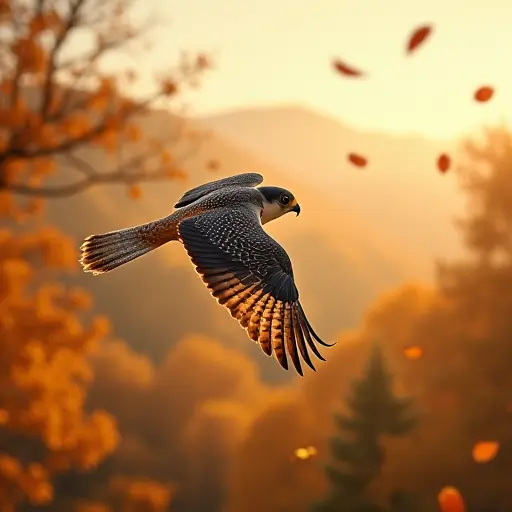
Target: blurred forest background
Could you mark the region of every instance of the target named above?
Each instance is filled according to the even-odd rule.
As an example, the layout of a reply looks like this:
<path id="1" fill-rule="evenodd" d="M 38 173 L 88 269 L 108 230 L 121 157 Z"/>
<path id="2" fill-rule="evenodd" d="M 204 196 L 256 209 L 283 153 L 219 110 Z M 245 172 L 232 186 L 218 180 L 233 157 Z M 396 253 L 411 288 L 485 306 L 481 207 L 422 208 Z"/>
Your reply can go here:
<path id="1" fill-rule="evenodd" d="M 216 65 L 207 53 L 186 52 L 155 80 L 152 94 L 137 96 L 137 63 L 150 49 L 143 45 L 151 24 L 135 22 L 125 0 L 0 0 L 0 511 L 113 512 L 298 512 L 312 510 L 361 512 L 382 511 L 506 512 L 512 510 L 510 479 L 512 468 L 512 315 L 512 135 L 504 125 L 486 128 L 459 142 L 358 131 L 305 107 L 292 106 L 252 108 L 187 121 L 180 108 L 180 97 L 188 88 L 206 87 Z M 219 177 L 248 171 L 262 172 L 266 183 L 291 188 L 304 210 L 299 220 L 285 217 L 267 228 L 289 251 L 307 314 L 323 339 L 340 341 L 324 353 L 328 361 L 299 380 L 263 355 L 207 293 L 180 246 L 167 247 L 98 279 L 79 270 L 78 248 L 83 237 L 163 217 L 184 190 Z M 367 168 L 350 167 L 345 156 L 356 147 L 371 159 Z M 455 164 L 444 175 L 434 166 L 440 152 L 448 152 Z M 134 64 L 121 71 L 112 65 L 120 51 L 132 55 Z M 454 230 L 451 217 L 465 203 L 466 207 Z M 418 197 L 427 197 L 431 208 L 425 209 Z"/>

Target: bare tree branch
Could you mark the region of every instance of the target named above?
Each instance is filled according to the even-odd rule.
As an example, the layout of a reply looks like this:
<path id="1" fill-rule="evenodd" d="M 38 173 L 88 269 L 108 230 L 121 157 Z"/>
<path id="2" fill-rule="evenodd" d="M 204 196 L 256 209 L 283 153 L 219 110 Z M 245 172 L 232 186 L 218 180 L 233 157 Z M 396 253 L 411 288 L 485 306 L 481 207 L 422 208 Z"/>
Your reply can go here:
<path id="1" fill-rule="evenodd" d="M 127 15 L 126 9 L 131 0 L 112 0 L 107 3 L 100 0 L 31 0 L 30 5 L 16 2 L 16 14 L 0 23 L 0 48 L 1 60 L 7 63 L 0 100 L 6 122 L 0 128 L 7 138 L 0 150 L 0 190 L 24 196 L 41 197 L 67 197 L 97 184 L 118 183 L 133 185 L 140 182 L 163 181 L 178 175 L 177 167 L 161 164 L 167 159 L 154 148 L 154 141 L 147 139 L 140 145 L 154 149 L 141 152 L 107 172 L 99 172 L 84 158 L 77 156 L 77 150 L 88 148 L 93 144 L 110 151 L 114 144 L 138 140 L 138 135 L 134 130 L 142 114 L 148 113 L 159 99 L 173 97 L 182 85 L 188 86 L 205 68 L 198 57 L 195 61 L 186 56 L 168 78 L 161 81 L 155 93 L 142 100 L 134 100 L 122 93 L 118 76 L 105 73 L 98 65 L 107 53 L 127 49 L 127 44 L 140 40 L 149 33 L 155 24 L 132 23 Z M 66 172 L 74 170 L 77 180 L 60 185 L 38 186 L 48 167 L 44 161 L 51 158 L 67 163 Z M 67 58 L 65 54 L 74 33 L 84 30 L 97 38 L 97 47 L 88 52 Z M 173 123 L 170 136 L 175 142 L 184 135 L 179 123 Z M 35 175 L 23 171 L 23 163 L 37 162 L 41 158 L 41 165 L 26 168 Z M 190 158 L 192 151 L 182 151 L 181 159 Z M 71 84 L 66 84 L 65 79 L 71 77 Z M 169 136 L 164 146 L 169 147 Z"/>
<path id="2" fill-rule="evenodd" d="M 67 20 L 56 39 L 53 47 L 50 53 L 49 61 L 43 88 L 43 95 L 41 107 L 41 118 L 46 119 L 51 102 L 54 84 L 54 77 L 56 70 L 56 65 L 59 52 L 69 36 L 78 18 L 80 11 L 86 0 L 74 0 L 71 4 L 71 9 Z"/>
<path id="3" fill-rule="evenodd" d="M 38 197 L 59 198 L 68 197 L 84 191 L 93 186 L 100 184 L 119 184 L 132 185 L 136 183 L 161 182 L 169 180 L 171 172 L 166 168 L 160 168 L 150 171 L 141 171 L 129 172 L 145 163 L 150 156 L 147 154 L 143 154 L 113 171 L 98 173 L 85 161 L 78 161 L 75 156 L 74 166 L 81 169 L 83 174 L 87 177 L 69 184 L 53 186 L 54 187 L 32 187 L 28 185 L 16 183 L 10 183 L 6 185 L 5 190 L 21 195 Z"/>
<path id="4" fill-rule="evenodd" d="M 176 168 L 176 175 L 180 174 L 177 170 L 179 165 L 190 158 L 199 151 L 208 134 L 205 133 L 201 140 L 175 159 L 171 167 L 166 167 L 159 165 L 151 171 L 141 170 L 141 167 L 148 163 L 155 156 L 154 151 L 148 150 L 130 159 L 111 171 L 98 173 L 94 167 L 84 159 L 72 154 L 66 154 L 65 159 L 78 171 L 84 176 L 81 180 L 68 184 L 48 187 L 33 187 L 18 183 L 10 183 L 5 186 L 6 190 L 20 195 L 36 197 L 61 198 L 68 197 L 84 191 L 89 188 L 101 184 L 119 184 L 130 185 L 141 183 L 168 181 L 172 174 L 172 168 Z"/>

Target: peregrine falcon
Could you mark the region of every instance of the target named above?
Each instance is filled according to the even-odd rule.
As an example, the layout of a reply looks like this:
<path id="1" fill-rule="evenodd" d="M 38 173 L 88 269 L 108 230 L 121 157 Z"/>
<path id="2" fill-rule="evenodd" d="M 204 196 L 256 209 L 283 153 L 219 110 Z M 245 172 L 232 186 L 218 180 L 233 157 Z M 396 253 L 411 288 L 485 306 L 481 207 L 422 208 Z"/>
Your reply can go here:
<path id="1" fill-rule="evenodd" d="M 181 241 L 197 272 L 213 296 L 236 318 L 251 339 L 259 344 L 265 354 L 274 355 L 284 369 L 288 369 L 288 355 L 298 373 L 302 376 L 301 358 L 311 369 L 315 370 L 308 349 L 325 362 L 315 343 L 328 347 L 333 345 L 322 341 L 312 328 L 301 306 L 290 260 L 285 250 L 263 229 L 263 225 L 289 212 L 300 213 L 300 206 L 292 193 L 285 189 L 272 186 L 260 186 L 264 177 L 256 173 L 244 173 L 207 183 L 187 191 L 174 206 L 176 210 L 171 215 L 146 224 L 87 237 L 81 246 L 80 262 L 84 271 L 96 275 L 106 273 L 171 241 Z"/>

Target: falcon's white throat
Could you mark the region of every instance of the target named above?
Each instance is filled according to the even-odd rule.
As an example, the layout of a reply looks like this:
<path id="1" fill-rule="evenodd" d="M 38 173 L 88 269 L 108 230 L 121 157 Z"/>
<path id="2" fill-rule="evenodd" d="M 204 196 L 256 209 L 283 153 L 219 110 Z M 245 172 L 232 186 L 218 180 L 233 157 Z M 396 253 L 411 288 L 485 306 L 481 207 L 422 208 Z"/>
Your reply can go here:
<path id="1" fill-rule="evenodd" d="M 261 224 L 265 224 L 282 216 L 285 212 L 283 208 L 278 203 L 274 202 L 270 203 L 265 201 L 264 202 L 263 208 L 261 216 Z"/>

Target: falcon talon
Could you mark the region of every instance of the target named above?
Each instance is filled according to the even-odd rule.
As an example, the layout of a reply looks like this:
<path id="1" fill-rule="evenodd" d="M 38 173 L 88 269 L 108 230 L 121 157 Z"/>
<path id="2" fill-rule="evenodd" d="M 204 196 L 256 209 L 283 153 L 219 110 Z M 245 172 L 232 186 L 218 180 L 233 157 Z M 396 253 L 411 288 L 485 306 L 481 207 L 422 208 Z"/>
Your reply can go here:
<path id="1" fill-rule="evenodd" d="M 263 229 L 263 225 L 290 212 L 300 214 L 301 208 L 293 194 L 286 189 L 272 186 L 260 186 L 264 177 L 256 173 L 244 173 L 204 184 L 187 191 L 175 205 L 176 210 L 169 216 L 146 224 L 87 237 L 81 246 L 80 262 L 84 271 L 97 275 L 111 271 L 171 241 L 178 241 L 183 245 L 195 268 L 213 297 L 235 317 L 252 340 L 258 343 L 265 354 L 274 355 L 283 369 L 288 369 L 288 356 L 298 374 L 303 375 L 301 360 L 315 371 L 310 355 L 310 351 L 320 360 L 325 360 L 318 350 L 317 344 L 327 347 L 334 345 L 322 341 L 311 326 L 300 303 L 290 258 L 284 249 Z"/>

